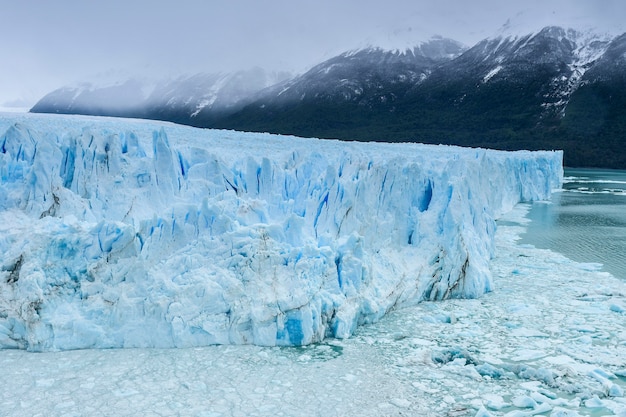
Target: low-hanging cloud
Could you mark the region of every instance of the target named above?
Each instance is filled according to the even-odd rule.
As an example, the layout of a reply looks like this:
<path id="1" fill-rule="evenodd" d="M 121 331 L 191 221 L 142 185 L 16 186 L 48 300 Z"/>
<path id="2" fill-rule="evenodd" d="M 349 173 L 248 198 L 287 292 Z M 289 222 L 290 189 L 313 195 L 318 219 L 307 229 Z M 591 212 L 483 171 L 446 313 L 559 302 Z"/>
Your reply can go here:
<path id="1" fill-rule="evenodd" d="M 119 74 L 136 73 L 152 77 L 200 72 L 229 71 L 259 66 L 271 70 L 287 70 L 299 72 L 339 52 L 373 43 L 389 46 L 421 41 L 435 34 L 453 38 L 469 45 L 495 33 L 509 18 L 539 23 L 598 27 L 602 30 L 616 30 L 626 14 L 626 2 L 619 0 L 528 0 L 516 3 L 493 0 L 464 1 L 456 0 L 392 0 L 385 2 L 362 0 L 299 2 L 280 0 L 265 1 L 249 0 L 220 1 L 184 0 L 175 2 L 163 0 L 110 0 L 106 2 L 86 2 L 75 0 L 60 0 L 53 2 L 25 2 L 3 1 L 3 21 L 0 27 L 0 55 L 4 63 L 0 68 L 0 106 L 7 103 L 32 103 L 46 93 L 65 84 Z"/>

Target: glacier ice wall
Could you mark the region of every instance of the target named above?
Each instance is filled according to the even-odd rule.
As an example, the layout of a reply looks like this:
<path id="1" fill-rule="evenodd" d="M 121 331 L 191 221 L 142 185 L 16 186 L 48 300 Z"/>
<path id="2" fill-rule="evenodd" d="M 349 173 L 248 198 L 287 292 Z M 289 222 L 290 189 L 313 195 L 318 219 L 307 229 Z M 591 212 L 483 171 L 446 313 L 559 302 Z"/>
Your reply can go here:
<path id="1" fill-rule="evenodd" d="M 494 219 L 521 201 L 547 198 L 562 180 L 562 152 L 505 152 L 412 144 L 368 144 L 197 129 L 160 123 L 71 117 L 24 116 L 18 120 L 1 120 L 0 156 L 0 347 L 42 350 L 106 347 L 183 347 L 216 344 L 302 345 L 328 337 L 348 337 L 358 325 L 377 320 L 392 308 L 405 303 L 454 297 L 477 297 L 493 287 L 487 263 L 493 255 Z"/>

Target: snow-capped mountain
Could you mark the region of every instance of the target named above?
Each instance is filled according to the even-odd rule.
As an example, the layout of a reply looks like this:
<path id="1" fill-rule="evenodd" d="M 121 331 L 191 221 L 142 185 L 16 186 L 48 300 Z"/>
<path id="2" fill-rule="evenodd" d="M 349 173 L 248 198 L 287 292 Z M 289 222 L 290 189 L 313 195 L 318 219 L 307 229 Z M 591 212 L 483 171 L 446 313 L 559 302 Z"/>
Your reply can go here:
<path id="1" fill-rule="evenodd" d="M 109 115 L 132 115 L 140 113 L 145 105 L 146 100 L 154 88 L 154 84 L 149 81 L 137 78 L 131 78 L 127 80 L 103 84 L 86 82 L 60 88 L 48 94 L 38 101 L 31 110 L 33 112 L 52 113 L 75 114 Z"/>
<path id="2" fill-rule="evenodd" d="M 291 74 L 284 72 L 268 72 L 260 68 L 254 68 L 250 70 L 224 74 L 198 74 L 191 76 L 181 77 L 175 80 L 161 83 L 146 100 L 145 113 L 148 118 L 172 121 L 194 125 L 196 119 L 201 120 L 205 123 L 218 115 L 238 110 L 250 100 L 253 94 L 265 88 L 278 83 L 288 78 Z"/>
<path id="3" fill-rule="evenodd" d="M 189 124 L 199 115 L 207 117 L 207 113 L 219 113 L 223 111 L 236 109 L 255 93 L 264 88 L 282 81 L 291 75 L 286 72 L 268 72 L 258 67 L 249 70 L 226 73 L 203 73 L 156 81 L 151 81 L 134 78 L 124 81 L 102 85 L 90 83 L 83 83 L 76 86 L 64 87 L 54 91 L 44 97 L 32 108 L 31 112 L 99 115 L 129 117 L 141 117 L 166 120 Z"/>
<path id="4" fill-rule="evenodd" d="M 152 118 L 199 126 L 357 140 L 416 141 L 509 149 L 565 149 L 566 164 L 572 166 L 626 167 L 626 153 L 616 139 L 626 136 L 626 86 L 625 37 L 550 26 L 524 33 L 509 28 L 468 48 L 450 39 L 434 38 L 413 48 L 388 50 L 370 47 L 345 52 L 315 66 L 305 73 L 291 78 L 271 77 L 259 70 L 240 75 L 217 76 L 197 75 L 161 84 L 153 89 L 138 110 L 103 111 L 101 104 L 118 91 L 112 88 L 84 93 L 63 89 L 46 96 L 33 108 L 34 112 L 85 113 Z M 124 102 L 132 104 L 142 100 L 132 99 L 141 89 L 130 85 Z"/>
<path id="5" fill-rule="evenodd" d="M 372 46 L 343 53 L 316 66 L 304 74 L 262 92 L 261 99 L 285 103 L 309 99 L 326 101 L 343 100 L 366 105 L 372 101 L 393 101 L 397 94 L 395 90 L 402 91 L 425 80 L 434 69 L 442 63 L 456 58 L 467 48 L 457 41 L 443 38 L 434 38 L 412 48 L 388 50 Z"/>
<path id="6" fill-rule="evenodd" d="M 555 109 L 563 114 L 570 97 L 581 84 L 584 75 L 606 51 L 611 40 L 607 35 L 601 35 L 590 32 L 585 33 L 558 27 L 547 27 L 537 32 L 523 35 L 500 34 L 496 37 L 483 40 L 469 50 L 453 65 L 447 67 L 443 73 L 446 77 L 453 78 L 469 77 L 484 84 L 490 82 L 507 82 L 528 85 L 529 81 L 536 78 L 539 70 L 544 78 L 537 87 L 542 99 L 541 106 L 546 109 Z"/>
<path id="7" fill-rule="evenodd" d="M 342 55 L 321 64 L 277 89 L 264 90 L 263 95 L 242 110 L 219 121 L 215 126 L 247 130 L 263 131 L 359 140 L 414 141 L 507 149 L 565 149 L 565 162 L 571 166 L 599 166 L 626 167 L 626 154 L 615 139 L 626 135 L 622 120 L 626 119 L 624 76 L 626 69 L 622 52 L 624 37 L 613 37 L 557 27 L 547 27 L 525 35 L 502 33 L 441 60 L 416 59 L 412 62 L 398 60 L 390 64 L 380 59 L 365 59 L 367 55 L 401 57 L 408 60 L 408 56 L 374 50 Z M 340 70 L 352 66 L 351 76 Z M 350 59 L 358 59 L 358 65 L 352 64 Z M 289 100 L 282 99 L 288 93 Z"/>

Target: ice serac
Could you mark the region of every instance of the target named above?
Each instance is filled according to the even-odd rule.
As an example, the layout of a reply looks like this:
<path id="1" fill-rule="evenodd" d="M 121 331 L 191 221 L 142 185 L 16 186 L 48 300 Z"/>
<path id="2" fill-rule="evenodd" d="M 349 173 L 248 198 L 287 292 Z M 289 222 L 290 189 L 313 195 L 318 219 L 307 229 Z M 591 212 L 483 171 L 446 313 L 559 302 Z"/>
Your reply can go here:
<path id="1" fill-rule="evenodd" d="M 562 180 L 562 152 L 505 152 L 412 144 L 368 144 L 197 129 L 149 122 L 99 121 L 77 118 L 52 119 L 32 116 L 10 126 L 0 138 L 0 334 L 0 347 L 42 350 L 112 347 L 183 347 L 216 344 L 302 345 L 330 337 L 348 337 L 358 325 L 378 320 L 391 309 L 406 303 L 455 297 L 477 297 L 493 288 L 488 263 L 494 252 L 495 218 L 521 201 L 547 198 Z"/>

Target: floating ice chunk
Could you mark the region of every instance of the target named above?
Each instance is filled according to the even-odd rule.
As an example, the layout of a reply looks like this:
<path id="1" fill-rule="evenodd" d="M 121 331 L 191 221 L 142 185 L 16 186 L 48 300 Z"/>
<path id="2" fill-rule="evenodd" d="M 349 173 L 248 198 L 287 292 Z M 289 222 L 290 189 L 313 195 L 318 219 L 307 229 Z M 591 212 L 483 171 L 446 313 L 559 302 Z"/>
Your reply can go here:
<path id="1" fill-rule="evenodd" d="M 530 393 L 530 397 L 534 400 L 539 404 L 547 403 L 552 404 L 552 403 L 551 399 L 537 391 L 534 391 Z"/>
<path id="2" fill-rule="evenodd" d="M 614 373 L 606 371 L 600 368 L 596 368 L 592 370 L 594 371 L 589 372 L 589 375 L 601 381 L 603 381 L 607 379 L 611 379 L 617 377 Z"/>
<path id="3" fill-rule="evenodd" d="M 553 407 L 548 403 L 541 403 L 543 404 L 539 404 L 533 411 L 533 415 L 545 413 L 551 411 Z"/>
<path id="4" fill-rule="evenodd" d="M 521 328 L 513 329 L 510 334 L 515 337 L 548 337 L 548 334 L 544 333 L 539 330 L 530 328 L 525 328 Z"/>
<path id="5" fill-rule="evenodd" d="M 510 403 L 506 402 L 502 396 L 495 394 L 486 394 L 482 397 L 485 401 L 485 404 L 489 409 L 498 411 L 506 407 L 510 406 Z"/>
<path id="6" fill-rule="evenodd" d="M 506 371 L 502 368 L 498 368 L 492 365 L 487 363 L 479 364 L 475 369 L 480 375 L 484 377 L 488 377 L 494 379 L 506 378 L 515 376 L 515 374 L 511 372 Z"/>
<path id="7" fill-rule="evenodd" d="M 439 391 L 440 390 L 427 387 L 424 383 L 418 382 L 412 382 L 411 385 L 416 388 L 428 394 L 435 394 L 439 392 Z"/>
<path id="8" fill-rule="evenodd" d="M 535 360 L 546 356 L 547 355 L 545 351 L 529 349 L 521 349 L 514 352 L 511 359 L 517 361 L 522 361 Z"/>
<path id="9" fill-rule="evenodd" d="M 552 364 L 559 365 L 571 365 L 576 364 L 576 362 L 572 357 L 565 355 L 559 355 L 557 356 L 551 356 L 544 358 L 544 360 Z"/>
<path id="10" fill-rule="evenodd" d="M 617 313 L 625 313 L 626 311 L 626 309 L 621 305 L 614 303 L 613 302 L 610 306 L 610 310 Z"/>
<path id="11" fill-rule="evenodd" d="M 614 383 L 612 383 L 609 388 L 608 393 L 609 397 L 623 397 L 624 395 L 624 391 L 622 387 Z"/>
<path id="12" fill-rule="evenodd" d="M 483 406 L 481 406 L 477 412 L 474 417 L 492 417 L 492 414 Z"/>
<path id="13" fill-rule="evenodd" d="M 602 400 L 600 400 L 597 396 L 593 396 L 593 397 L 584 401 L 584 405 L 588 408 L 605 408 L 606 406 L 605 402 Z"/>
<path id="14" fill-rule="evenodd" d="M 538 391 L 539 390 L 541 386 L 541 382 L 539 381 L 530 381 L 526 382 L 523 382 L 519 385 L 523 388 L 532 392 Z"/>
<path id="15" fill-rule="evenodd" d="M 445 366 L 449 372 L 474 380 L 478 381 L 482 379 L 481 374 L 477 371 L 473 365 L 465 365 L 465 359 L 460 358 L 456 359 Z"/>
<path id="16" fill-rule="evenodd" d="M 554 400 L 558 398 L 558 395 L 555 393 L 544 388 L 540 388 L 535 391 L 542 395 L 551 400 Z"/>
<path id="17" fill-rule="evenodd" d="M 515 407 L 522 408 L 536 408 L 538 404 L 535 400 L 528 396 L 517 396 L 512 399 L 512 403 Z"/>
<path id="18" fill-rule="evenodd" d="M 439 351 L 432 351 L 431 358 L 434 363 L 441 364 L 447 364 L 453 361 L 455 365 L 459 365 L 463 366 L 467 364 L 472 364 L 474 365 L 478 363 L 470 351 L 466 349 L 459 347 L 454 347 L 446 349 Z"/>
<path id="19" fill-rule="evenodd" d="M 411 402 L 409 400 L 402 398 L 392 398 L 390 402 L 394 405 L 400 408 L 408 408 L 411 406 Z"/>

